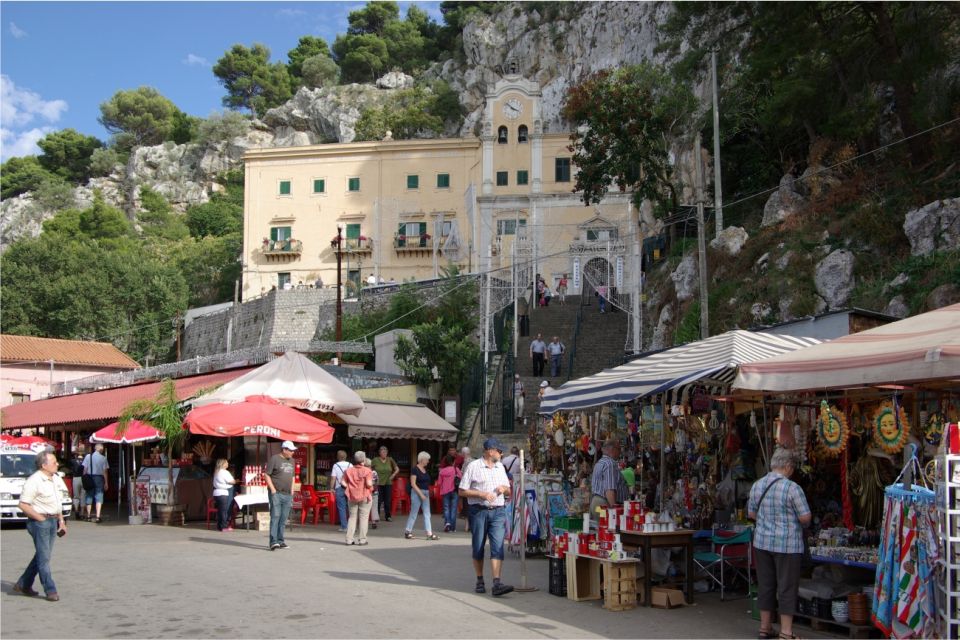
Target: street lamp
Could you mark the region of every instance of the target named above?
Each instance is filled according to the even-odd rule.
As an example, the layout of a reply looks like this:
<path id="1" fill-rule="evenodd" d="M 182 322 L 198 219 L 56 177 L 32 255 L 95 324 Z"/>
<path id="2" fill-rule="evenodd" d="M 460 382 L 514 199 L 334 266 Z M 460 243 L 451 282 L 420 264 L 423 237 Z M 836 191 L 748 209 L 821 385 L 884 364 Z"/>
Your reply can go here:
<path id="1" fill-rule="evenodd" d="M 342 340 L 342 303 L 341 278 L 342 244 L 344 224 L 338 222 L 337 227 L 337 235 L 330 245 L 335 249 L 337 265 L 336 276 L 336 314 L 335 335 L 338 345 Z M 339 366 L 342 353 L 338 350 L 337 355 L 337 363 Z"/>

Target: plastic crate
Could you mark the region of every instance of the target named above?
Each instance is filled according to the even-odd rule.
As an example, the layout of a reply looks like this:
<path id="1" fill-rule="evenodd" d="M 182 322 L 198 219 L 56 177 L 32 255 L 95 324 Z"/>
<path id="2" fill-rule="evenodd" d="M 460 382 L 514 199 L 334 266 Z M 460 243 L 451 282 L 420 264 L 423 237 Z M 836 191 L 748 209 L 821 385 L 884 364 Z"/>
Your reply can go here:
<path id="1" fill-rule="evenodd" d="M 583 523 L 582 517 L 562 516 L 555 516 L 552 521 L 553 528 L 554 530 L 577 531 L 582 531 Z"/>
<path id="2" fill-rule="evenodd" d="M 567 597 L 566 566 L 565 559 L 554 556 L 548 556 L 549 566 L 549 593 L 556 596 Z"/>

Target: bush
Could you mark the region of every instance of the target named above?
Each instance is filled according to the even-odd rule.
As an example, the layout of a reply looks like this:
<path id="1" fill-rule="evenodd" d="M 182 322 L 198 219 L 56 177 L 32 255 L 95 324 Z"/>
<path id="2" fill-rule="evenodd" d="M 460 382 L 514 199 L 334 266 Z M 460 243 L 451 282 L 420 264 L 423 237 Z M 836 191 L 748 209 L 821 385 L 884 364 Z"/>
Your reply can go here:
<path id="1" fill-rule="evenodd" d="M 213 112 L 207 119 L 200 122 L 198 126 L 198 139 L 201 143 L 209 145 L 229 141 L 239 136 L 245 135 L 250 127 L 250 119 L 237 111 Z"/>
<path id="2" fill-rule="evenodd" d="M 314 88 L 332 86 L 338 83 L 340 75 L 340 70 L 336 62 L 326 55 L 315 55 L 305 60 L 302 65 L 302 82 L 304 86 Z"/>
<path id="3" fill-rule="evenodd" d="M 111 174 L 117 166 L 125 164 L 126 158 L 112 148 L 99 148 L 94 151 L 90 159 L 90 177 L 103 177 Z"/>
<path id="4" fill-rule="evenodd" d="M 44 211 L 58 211 L 71 208 L 77 204 L 74 195 L 74 187 L 63 179 L 57 178 L 51 178 L 41 183 L 33 192 L 34 202 L 38 206 Z"/>

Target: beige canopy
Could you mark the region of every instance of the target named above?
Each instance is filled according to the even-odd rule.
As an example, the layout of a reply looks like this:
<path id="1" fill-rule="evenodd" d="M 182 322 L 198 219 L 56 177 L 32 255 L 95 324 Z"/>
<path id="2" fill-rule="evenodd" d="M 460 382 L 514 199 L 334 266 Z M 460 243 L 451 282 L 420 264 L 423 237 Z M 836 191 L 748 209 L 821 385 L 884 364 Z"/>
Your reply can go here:
<path id="1" fill-rule="evenodd" d="M 392 402 L 378 402 L 368 401 L 358 416 L 341 415 L 342 420 L 348 424 L 348 433 L 350 437 L 370 438 L 414 438 L 426 440 L 449 441 L 457 439 L 458 430 L 424 405 Z"/>
<path id="2" fill-rule="evenodd" d="M 212 393 L 197 398 L 193 403 L 196 407 L 216 402 L 231 403 L 244 401 L 248 396 L 269 396 L 288 406 L 305 410 L 330 412 L 342 415 L 359 415 L 365 404 L 359 395 L 321 367 L 299 353 L 287 352 L 283 356 L 263 365 L 224 385 Z"/>
<path id="3" fill-rule="evenodd" d="M 793 391 L 831 389 L 887 384 L 905 384 L 929 381 L 960 382 L 960 303 L 896 322 L 760 361 L 741 364 L 738 376 L 734 383 L 735 388 L 765 391 Z"/>

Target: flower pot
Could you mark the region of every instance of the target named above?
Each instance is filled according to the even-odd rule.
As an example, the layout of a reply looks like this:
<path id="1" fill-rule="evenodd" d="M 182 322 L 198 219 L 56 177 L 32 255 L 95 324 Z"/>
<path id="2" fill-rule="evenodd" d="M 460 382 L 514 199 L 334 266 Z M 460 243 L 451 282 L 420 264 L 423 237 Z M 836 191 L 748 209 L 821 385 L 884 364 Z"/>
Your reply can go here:
<path id="1" fill-rule="evenodd" d="M 179 504 L 173 505 L 157 505 L 157 518 L 156 522 L 161 525 L 168 526 L 185 526 L 185 520 L 186 505 Z"/>
<path id="2" fill-rule="evenodd" d="M 143 516 L 139 515 L 132 515 L 128 517 L 128 524 L 133 525 L 140 525 L 144 524 Z"/>

